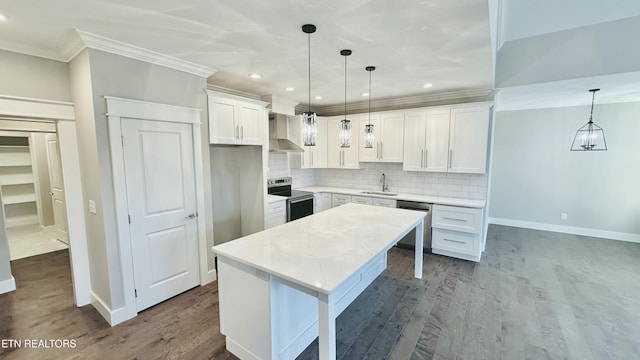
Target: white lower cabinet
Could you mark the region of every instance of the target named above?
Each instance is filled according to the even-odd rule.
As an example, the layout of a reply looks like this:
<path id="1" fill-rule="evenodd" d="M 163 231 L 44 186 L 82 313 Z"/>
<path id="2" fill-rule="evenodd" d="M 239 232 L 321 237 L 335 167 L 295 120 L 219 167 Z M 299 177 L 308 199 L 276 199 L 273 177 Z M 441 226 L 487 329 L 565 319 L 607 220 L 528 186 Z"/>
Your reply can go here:
<path id="1" fill-rule="evenodd" d="M 266 208 L 265 225 L 265 229 L 271 228 L 282 224 L 286 223 L 286 200 L 283 200 L 267 204 Z"/>
<path id="2" fill-rule="evenodd" d="M 392 208 L 396 208 L 396 200 L 392 199 L 372 198 L 372 204 L 376 206 L 388 207 Z"/>
<path id="3" fill-rule="evenodd" d="M 438 205 L 433 205 L 432 232 L 432 252 L 437 254 L 479 262 L 481 255 L 481 242 L 483 209 Z"/>
<path id="4" fill-rule="evenodd" d="M 332 194 L 330 193 L 314 193 L 314 214 L 323 211 L 327 210 L 332 207 Z"/>
<path id="5" fill-rule="evenodd" d="M 331 208 L 332 207 L 334 207 L 342 205 L 351 202 L 351 195 L 337 194 L 332 194 Z"/>
<path id="6" fill-rule="evenodd" d="M 351 198 L 351 202 L 354 203 L 362 204 L 371 205 L 373 204 L 373 200 L 371 197 L 361 196 L 352 196 Z"/>

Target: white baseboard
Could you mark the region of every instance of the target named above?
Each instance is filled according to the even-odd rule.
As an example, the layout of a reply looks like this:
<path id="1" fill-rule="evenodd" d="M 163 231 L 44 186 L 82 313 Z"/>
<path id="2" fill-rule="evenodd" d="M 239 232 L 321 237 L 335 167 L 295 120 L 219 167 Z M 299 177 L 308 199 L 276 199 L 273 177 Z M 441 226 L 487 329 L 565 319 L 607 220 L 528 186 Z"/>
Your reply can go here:
<path id="1" fill-rule="evenodd" d="M 114 326 L 132 318 L 132 317 L 127 316 L 125 306 L 114 310 L 111 310 L 109 306 L 92 291 L 90 291 L 91 303 L 94 308 L 100 313 L 111 326 Z"/>
<path id="2" fill-rule="evenodd" d="M 587 228 L 570 226 L 566 226 L 533 222 L 501 218 L 497 218 L 489 217 L 488 222 L 491 224 L 517 227 L 530 229 L 547 231 L 586 236 L 602 238 L 629 242 L 640 243 L 640 235 L 636 234 L 609 231 Z"/>
<path id="3" fill-rule="evenodd" d="M 0 281 L 0 294 L 8 293 L 9 292 L 14 291 L 16 290 L 16 286 L 15 279 L 12 275 L 10 279 L 8 279 Z"/>
<path id="4" fill-rule="evenodd" d="M 203 286 L 207 284 L 217 280 L 217 274 L 216 269 L 211 269 L 213 270 L 209 270 L 206 274 L 205 272 L 201 278 L 201 282 L 200 285 Z"/>

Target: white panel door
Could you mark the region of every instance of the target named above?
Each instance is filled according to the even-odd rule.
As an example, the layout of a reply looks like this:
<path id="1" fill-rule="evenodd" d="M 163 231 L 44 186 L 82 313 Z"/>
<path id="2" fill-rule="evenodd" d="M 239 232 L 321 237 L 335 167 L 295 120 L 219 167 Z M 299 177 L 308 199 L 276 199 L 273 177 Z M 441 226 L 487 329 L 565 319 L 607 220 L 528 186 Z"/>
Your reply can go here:
<path id="1" fill-rule="evenodd" d="M 489 108 L 486 104 L 481 106 L 453 108 L 451 110 L 450 136 L 449 172 L 466 173 L 486 173 L 486 161 L 488 141 L 489 115 Z"/>
<path id="2" fill-rule="evenodd" d="M 403 171 L 424 171 L 425 163 L 425 151 L 426 116 L 426 111 L 411 112 L 405 114 L 404 144 L 403 165 Z"/>
<path id="3" fill-rule="evenodd" d="M 267 121 L 264 115 L 263 107 L 257 105 L 240 103 L 238 107 L 239 115 L 239 122 L 240 126 L 239 131 L 239 143 L 247 145 L 262 145 L 263 142 L 262 135 L 263 124 Z"/>
<path id="4" fill-rule="evenodd" d="M 327 119 L 327 168 L 343 168 L 343 149 L 340 142 L 340 131 L 341 121 L 343 117 L 332 117 Z"/>
<path id="5" fill-rule="evenodd" d="M 237 115 L 237 102 L 225 99 L 209 97 L 209 110 L 211 114 L 209 120 L 210 143 L 221 144 L 236 144 L 239 131 Z"/>
<path id="6" fill-rule="evenodd" d="M 52 197 L 53 213 L 57 239 L 69 245 L 69 240 L 64 190 L 64 185 L 57 138 L 56 134 L 46 134 L 45 137 L 47 152 L 49 172 L 49 178 L 51 186 L 50 196 Z"/>
<path id="7" fill-rule="evenodd" d="M 124 137 L 124 156 L 127 196 L 130 219 L 130 233 L 135 285 L 137 296 L 136 300 L 137 310 L 140 311 L 194 287 L 199 285 L 197 236 L 196 201 L 192 128 L 190 124 L 122 119 L 122 133 Z"/>
<path id="8" fill-rule="evenodd" d="M 427 171 L 440 172 L 447 172 L 448 168 L 449 148 L 449 136 L 450 110 L 450 108 L 427 110 L 426 144 L 425 157 L 425 167 Z"/>
<path id="9" fill-rule="evenodd" d="M 381 116 L 381 123 L 382 130 L 380 136 L 380 159 L 384 162 L 396 162 L 401 163 L 403 160 L 403 152 L 404 148 L 403 144 L 404 132 L 404 113 L 383 113 Z"/>

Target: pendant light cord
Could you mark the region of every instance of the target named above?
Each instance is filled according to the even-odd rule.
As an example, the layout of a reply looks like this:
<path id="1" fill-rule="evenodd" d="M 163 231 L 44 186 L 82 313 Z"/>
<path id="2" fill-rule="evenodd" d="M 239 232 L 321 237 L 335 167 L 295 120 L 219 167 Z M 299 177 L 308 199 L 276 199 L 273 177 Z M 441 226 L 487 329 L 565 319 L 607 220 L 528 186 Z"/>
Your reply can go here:
<path id="1" fill-rule="evenodd" d="M 344 105 L 345 121 L 347 118 L 347 56 L 345 56 L 345 98 Z"/>
<path id="2" fill-rule="evenodd" d="M 370 126 L 371 104 L 371 72 L 373 71 L 369 71 L 369 96 L 368 100 L 369 124 Z"/>
<path id="3" fill-rule="evenodd" d="M 594 104 L 595 92 L 597 91 L 592 91 L 592 101 L 590 114 L 589 123 L 591 123 L 593 122 L 592 119 Z"/>
<path id="4" fill-rule="evenodd" d="M 311 82 L 311 78 L 310 53 L 310 33 L 308 33 L 308 74 L 309 78 L 308 85 L 308 112 L 311 113 L 311 97 L 310 93 L 311 89 L 310 82 Z"/>

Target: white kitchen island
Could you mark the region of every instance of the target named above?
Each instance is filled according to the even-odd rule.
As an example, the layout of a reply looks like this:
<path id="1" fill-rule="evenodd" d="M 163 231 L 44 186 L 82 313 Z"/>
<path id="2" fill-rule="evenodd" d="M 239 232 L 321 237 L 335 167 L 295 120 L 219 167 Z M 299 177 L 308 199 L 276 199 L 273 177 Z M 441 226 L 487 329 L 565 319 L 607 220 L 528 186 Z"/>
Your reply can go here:
<path id="1" fill-rule="evenodd" d="M 388 250 L 412 229 L 416 227 L 416 249 L 422 249 L 424 212 L 357 204 L 346 204 L 329 210 L 213 247 L 218 259 L 218 284 L 221 333 L 226 336 L 226 348 L 241 359 L 295 359 L 315 338 L 319 336 L 319 354 L 321 360 L 336 359 L 336 336 L 335 319 L 386 267 Z M 415 253 L 415 278 L 422 278 L 422 252 Z"/>

